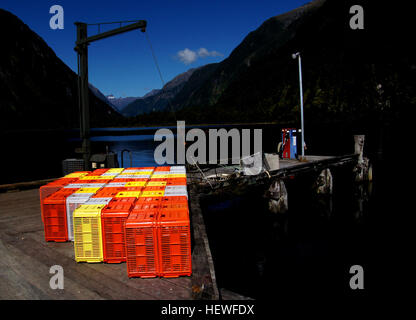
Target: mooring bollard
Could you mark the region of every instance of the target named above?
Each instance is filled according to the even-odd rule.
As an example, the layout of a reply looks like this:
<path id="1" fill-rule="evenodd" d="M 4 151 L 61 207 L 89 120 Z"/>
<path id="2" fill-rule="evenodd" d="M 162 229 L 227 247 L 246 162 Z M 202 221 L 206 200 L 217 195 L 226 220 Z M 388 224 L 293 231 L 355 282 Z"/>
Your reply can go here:
<path id="1" fill-rule="evenodd" d="M 372 181 L 372 167 L 369 161 L 369 159 L 363 156 L 364 150 L 365 135 L 354 135 L 354 140 L 355 144 L 354 146 L 355 154 L 358 154 L 358 162 L 354 169 L 355 179 L 358 182 L 368 181 Z"/>
<path id="2" fill-rule="evenodd" d="M 284 181 L 280 179 L 276 179 L 270 186 L 267 192 L 267 196 L 266 196 L 269 200 L 269 210 L 274 213 L 286 213 L 288 210 L 288 197 L 287 190 L 285 186 Z"/>
<path id="3" fill-rule="evenodd" d="M 318 177 L 317 178 L 314 185 L 314 188 L 317 194 L 323 194 L 332 195 L 333 191 L 333 179 L 332 174 L 329 168 L 325 168 L 327 169 L 322 170 Z"/>

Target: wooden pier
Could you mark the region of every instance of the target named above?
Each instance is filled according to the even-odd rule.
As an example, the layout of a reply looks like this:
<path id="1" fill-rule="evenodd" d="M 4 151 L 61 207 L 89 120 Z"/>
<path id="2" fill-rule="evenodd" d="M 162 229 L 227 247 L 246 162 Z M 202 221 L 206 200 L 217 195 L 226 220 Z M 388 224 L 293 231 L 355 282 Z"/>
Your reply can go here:
<path id="1" fill-rule="evenodd" d="M 192 277 L 140 279 L 141 278 L 128 278 L 126 264 L 98 264 L 76 263 L 74 258 L 73 242 L 57 243 L 45 241 L 40 212 L 39 190 L 37 188 L 23 191 L 0 193 L 0 299 L 81 299 L 160 300 L 185 300 L 193 298 L 192 283 L 194 277 L 201 278 L 194 270 Z M 54 290 L 50 288 L 49 282 L 53 274 L 48 273 L 53 265 L 59 265 L 63 267 L 64 273 L 64 290 Z M 204 261 L 205 250 L 193 251 L 193 261 Z M 203 298 L 211 299 L 216 297 L 205 294 Z M 193 268 L 201 268 L 198 263 L 194 263 Z M 209 282 L 209 278 L 204 279 Z"/>
<path id="2" fill-rule="evenodd" d="M 217 285 L 214 265 L 205 228 L 204 219 L 199 204 L 201 195 L 214 189 L 229 188 L 240 185 L 264 184 L 268 186 L 289 176 L 294 176 L 309 172 L 321 172 L 336 166 L 355 165 L 359 162 L 359 154 L 336 157 L 309 156 L 302 162 L 295 160 L 280 160 L 280 169 L 251 176 L 236 175 L 233 167 L 209 168 L 203 172 L 197 170 L 188 173 L 192 236 L 192 266 L 193 272 L 191 277 L 142 279 L 138 278 L 128 278 L 125 263 L 117 264 L 99 264 L 75 263 L 73 242 L 57 243 L 45 241 L 40 209 L 39 191 L 38 187 L 47 181 L 0 186 L 0 299 L 97 299 L 144 300 L 155 299 L 159 300 L 214 299 L 232 300 L 249 299 L 226 289 L 219 289 Z M 64 271 L 64 290 L 54 290 L 50 288 L 49 282 L 52 276 L 49 269 L 56 264 L 62 266 Z M 203 176 L 225 174 L 231 178 L 215 180 L 209 185 Z M 279 205 L 284 203 L 284 195 L 279 188 L 280 200 L 274 197 L 272 201 L 279 200 Z"/>

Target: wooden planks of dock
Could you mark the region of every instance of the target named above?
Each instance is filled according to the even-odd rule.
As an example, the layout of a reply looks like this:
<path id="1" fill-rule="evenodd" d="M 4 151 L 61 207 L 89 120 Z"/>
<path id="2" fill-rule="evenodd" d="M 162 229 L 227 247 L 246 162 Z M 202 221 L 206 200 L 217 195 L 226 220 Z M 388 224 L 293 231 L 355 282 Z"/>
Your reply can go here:
<path id="1" fill-rule="evenodd" d="M 126 264 L 96 264 L 76 263 L 74 257 L 73 242 L 59 243 L 45 242 L 40 212 L 39 196 L 38 189 L 16 192 L 0 193 L 0 299 L 69 299 L 73 300 L 78 299 L 163 300 L 181 300 L 192 299 L 191 277 L 142 279 L 138 278 L 128 279 L 126 271 Z M 59 265 L 63 267 L 64 273 L 64 289 L 51 289 L 49 283 L 52 276 L 49 272 L 52 265 Z"/>

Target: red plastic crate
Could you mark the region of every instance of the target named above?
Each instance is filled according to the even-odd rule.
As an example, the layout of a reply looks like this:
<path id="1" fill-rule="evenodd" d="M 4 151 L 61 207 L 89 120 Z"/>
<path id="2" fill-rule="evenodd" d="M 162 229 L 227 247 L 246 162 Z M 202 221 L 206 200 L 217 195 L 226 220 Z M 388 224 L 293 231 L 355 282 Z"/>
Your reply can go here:
<path id="1" fill-rule="evenodd" d="M 128 277 L 136 277 L 149 278 L 158 276 L 159 265 L 157 247 L 157 233 L 156 229 L 157 211 L 142 210 L 133 212 L 132 212 L 126 221 L 125 226 L 126 252 Z"/>
<path id="2" fill-rule="evenodd" d="M 95 170 L 91 172 L 93 173 L 89 175 L 101 175 L 109 170 L 108 168 L 100 168 L 99 169 L 95 169 Z"/>
<path id="3" fill-rule="evenodd" d="M 167 277 L 190 276 L 192 272 L 192 268 L 190 226 L 189 215 L 187 209 L 176 209 L 174 210 L 161 210 L 159 213 L 157 227 L 158 244 L 159 264 L 159 275 L 163 277 Z"/>
<path id="4" fill-rule="evenodd" d="M 124 187 L 123 190 L 119 190 L 122 191 L 142 191 L 144 187 L 136 186 L 133 186 L 129 187 Z"/>
<path id="5" fill-rule="evenodd" d="M 77 178 L 73 179 L 74 178 L 62 178 L 49 183 L 45 185 L 40 187 L 39 190 L 41 208 L 41 212 L 42 222 L 44 221 L 43 209 L 43 205 L 45 198 L 56 192 L 68 184 L 73 182 L 77 180 Z"/>
<path id="6" fill-rule="evenodd" d="M 189 210 L 188 203 L 184 202 L 165 202 L 160 205 L 160 209 L 163 210 L 187 210 L 189 216 Z"/>
<path id="7" fill-rule="evenodd" d="M 158 211 L 160 208 L 160 202 L 148 201 L 146 202 L 137 202 L 132 210 L 132 214 L 134 212 L 145 210 Z"/>
<path id="8" fill-rule="evenodd" d="M 125 188 L 114 188 L 110 187 L 108 188 L 104 188 L 98 191 L 93 197 L 94 198 L 114 198 L 117 194 L 118 192 L 123 191 L 124 191 Z"/>
<path id="9" fill-rule="evenodd" d="M 185 196 L 168 196 L 166 197 L 162 197 L 161 201 L 162 203 L 171 202 L 171 203 L 176 202 L 188 203 L 188 198 Z"/>
<path id="10" fill-rule="evenodd" d="M 158 182 L 162 181 L 163 182 L 168 181 L 168 178 L 154 178 L 153 179 L 154 175 L 151 180 L 153 182 L 155 182 L 160 181 Z"/>
<path id="11" fill-rule="evenodd" d="M 187 181 L 186 178 L 168 178 L 167 180 L 167 184 L 168 186 L 175 185 L 187 185 Z"/>
<path id="12" fill-rule="evenodd" d="M 43 210 L 44 226 L 45 240 L 47 241 L 64 242 L 68 241 L 67 223 L 66 208 L 66 198 L 72 194 L 79 189 L 61 189 L 48 197 L 44 201 Z"/>
<path id="13" fill-rule="evenodd" d="M 102 227 L 103 257 L 104 262 L 109 263 L 120 263 L 126 261 L 125 238 L 124 229 L 125 223 L 136 200 L 136 198 L 115 198 L 110 201 L 106 207 L 102 209 L 101 216 Z"/>
<path id="14" fill-rule="evenodd" d="M 161 204 L 162 202 L 162 197 L 139 197 L 137 201 L 137 204 L 144 203 L 154 203 Z"/>
<path id="15" fill-rule="evenodd" d="M 157 167 L 153 170 L 156 171 L 170 171 L 170 166 L 163 166 L 159 167 Z"/>
<path id="16" fill-rule="evenodd" d="M 132 182 L 137 180 L 138 179 L 126 178 L 116 178 L 111 181 L 113 182 Z M 143 180 L 146 181 L 146 179 Z"/>

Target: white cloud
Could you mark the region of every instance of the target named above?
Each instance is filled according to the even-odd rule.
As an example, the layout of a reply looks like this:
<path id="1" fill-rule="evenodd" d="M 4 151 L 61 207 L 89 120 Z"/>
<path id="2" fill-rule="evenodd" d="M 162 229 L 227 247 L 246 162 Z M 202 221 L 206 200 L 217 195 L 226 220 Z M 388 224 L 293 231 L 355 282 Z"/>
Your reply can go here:
<path id="1" fill-rule="evenodd" d="M 196 51 L 191 50 L 187 48 L 183 49 L 185 50 L 178 51 L 177 56 L 178 59 L 182 62 L 187 65 L 192 63 L 196 61 L 198 58 L 215 57 L 223 56 L 224 55 L 220 53 L 214 50 L 215 51 L 209 51 L 205 48 L 201 48 Z"/>
<path id="2" fill-rule="evenodd" d="M 210 57 L 223 56 L 222 54 L 216 51 L 209 51 L 205 48 L 200 48 L 198 51 L 198 56 L 202 58 L 210 56 Z"/>
<path id="3" fill-rule="evenodd" d="M 178 52 L 177 55 L 177 56 L 181 62 L 182 61 L 185 65 L 190 64 L 197 60 L 198 57 L 197 56 L 196 52 L 191 50 L 187 48 L 185 48 L 185 49 Z"/>

